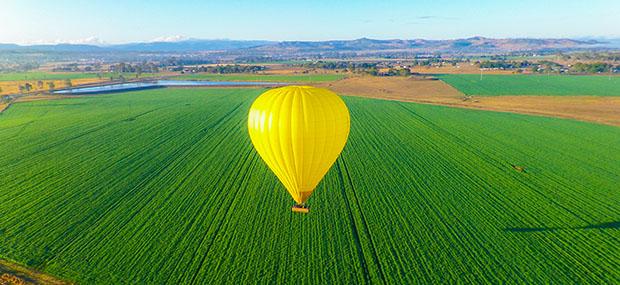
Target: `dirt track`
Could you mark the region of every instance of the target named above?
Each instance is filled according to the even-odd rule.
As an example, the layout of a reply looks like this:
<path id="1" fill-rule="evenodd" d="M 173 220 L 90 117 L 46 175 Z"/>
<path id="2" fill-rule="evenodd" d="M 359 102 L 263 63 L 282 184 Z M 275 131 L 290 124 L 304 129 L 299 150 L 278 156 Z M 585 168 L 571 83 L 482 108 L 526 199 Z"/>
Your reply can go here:
<path id="1" fill-rule="evenodd" d="M 67 98 L 76 97 L 78 96 L 73 96 L 53 95 L 27 95 L 29 96 L 20 97 L 10 103 L 4 103 L 0 104 L 0 113 L 1 113 L 9 108 L 13 103 L 26 102 L 34 101 L 49 100 L 53 100 Z"/>
<path id="2" fill-rule="evenodd" d="M 472 97 L 468 98 L 457 90 L 441 81 L 437 80 L 427 80 L 399 77 L 366 77 L 354 77 L 333 82 L 317 84 L 315 86 L 327 88 L 343 95 L 422 103 L 456 107 L 528 114 L 574 119 L 616 126 L 620 126 L 620 97 L 568 96 L 506 96 L 484 97 Z"/>
<path id="3" fill-rule="evenodd" d="M 52 276 L 45 274 L 39 272 L 11 262 L 6 260 L 0 259 L 0 284 L 42 284 L 57 285 L 72 284 L 72 283 L 62 280 L 56 278 Z"/>
<path id="4" fill-rule="evenodd" d="M 52 95 L 33 95 L 31 96 L 27 96 L 21 97 L 15 100 L 16 103 L 19 102 L 41 101 L 42 100 L 50 100 L 67 98 L 76 97 L 74 96 Z"/>

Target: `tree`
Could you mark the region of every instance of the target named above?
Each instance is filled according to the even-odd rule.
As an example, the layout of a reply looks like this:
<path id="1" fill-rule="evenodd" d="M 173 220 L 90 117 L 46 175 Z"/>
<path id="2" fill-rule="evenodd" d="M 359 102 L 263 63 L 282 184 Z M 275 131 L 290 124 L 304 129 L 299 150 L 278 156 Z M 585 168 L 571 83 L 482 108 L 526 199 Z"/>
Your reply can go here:
<path id="1" fill-rule="evenodd" d="M 581 62 L 574 64 L 571 69 L 573 72 L 578 73 L 605 73 L 609 72 L 612 68 L 613 66 L 609 64 L 603 63 L 579 63 Z"/>
<path id="2" fill-rule="evenodd" d="M 142 73 L 142 67 L 138 65 L 135 69 L 136 69 L 136 78 L 139 78 Z"/>
<path id="3" fill-rule="evenodd" d="M 65 87 L 72 87 L 72 83 L 70 79 L 65 79 L 64 82 Z"/>

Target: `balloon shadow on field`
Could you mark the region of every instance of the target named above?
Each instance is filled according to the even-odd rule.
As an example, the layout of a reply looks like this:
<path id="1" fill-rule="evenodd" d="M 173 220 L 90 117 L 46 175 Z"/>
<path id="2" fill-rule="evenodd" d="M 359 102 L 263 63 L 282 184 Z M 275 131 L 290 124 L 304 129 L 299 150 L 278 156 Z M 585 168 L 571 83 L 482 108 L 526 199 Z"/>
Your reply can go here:
<path id="1" fill-rule="evenodd" d="M 620 229 L 620 221 L 612 221 L 614 222 L 609 222 L 589 225 L 580 227 L 547 227 L 525 228 L 505 228 L 504 231 L 509 232 L 548 232 L 562 230 L 572 230 L 595 229 Z"/>

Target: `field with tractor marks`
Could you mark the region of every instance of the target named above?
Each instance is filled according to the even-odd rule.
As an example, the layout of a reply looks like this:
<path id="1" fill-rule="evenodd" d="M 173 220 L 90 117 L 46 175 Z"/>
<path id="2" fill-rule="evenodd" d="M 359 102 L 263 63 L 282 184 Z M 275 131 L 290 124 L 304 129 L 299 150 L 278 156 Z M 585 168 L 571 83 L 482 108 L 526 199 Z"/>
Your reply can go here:
<path id="1" fill-rule="evenodd" d="M 0 115 L 0 257 L 77 283 L 100 284 L 308 283 L 312 284 L 357 283 L 426 284 L 449 283 L 620 283 L 620 128 L 570 120 L 344 96 L 351 113 L 351 133 L 345 150 L 309 200 L 310 214 L 291 213 L 292 199 L 251 146 L 246 123 L 249 106 L 264 89 L 166 89 L 17 103 Z"/>

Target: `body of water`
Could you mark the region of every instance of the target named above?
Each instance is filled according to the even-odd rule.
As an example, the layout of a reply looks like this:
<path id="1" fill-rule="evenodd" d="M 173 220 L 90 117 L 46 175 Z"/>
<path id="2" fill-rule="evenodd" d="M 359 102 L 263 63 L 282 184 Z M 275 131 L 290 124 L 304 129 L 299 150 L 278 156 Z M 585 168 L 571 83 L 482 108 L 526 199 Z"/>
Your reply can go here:
<path id="1" fill-rule="evenodd" d="M 284 85 L 283 83 L 271 82 L 250 82 L 222 81 L 202 81 L 180 80 L 157 80 L 159 81 L 143 82 L 119 83 L 99 86 L 87 87 L 78 87 L 69 89 L 54 91 L 53 94 L 63 94 L 67 95 L 76 94 L 76 95 L 83 94 L 89 94 L 108 93 L 147 89 L 169 87 L 174 87 L 193 86 L 197 87 L 202 86 L 275 86 Z"/>

